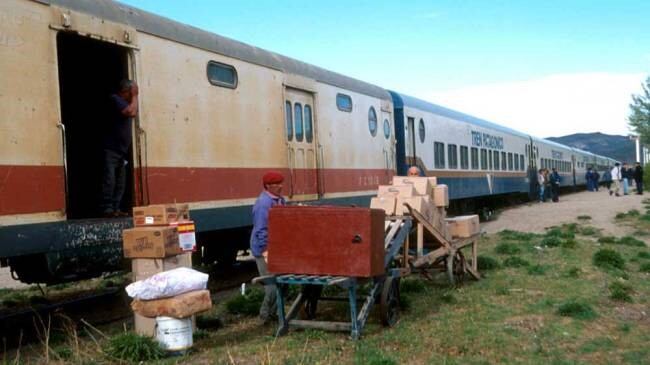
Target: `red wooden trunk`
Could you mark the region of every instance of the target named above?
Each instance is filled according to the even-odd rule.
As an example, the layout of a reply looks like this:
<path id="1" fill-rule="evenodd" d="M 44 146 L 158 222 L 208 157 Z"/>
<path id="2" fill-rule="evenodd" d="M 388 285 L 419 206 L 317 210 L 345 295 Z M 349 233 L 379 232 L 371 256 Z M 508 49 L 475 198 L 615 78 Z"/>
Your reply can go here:
<path id="1" fill-rule="evenodd" d="M 269 216 L 268 269 L 271 273 L 286 274 L 336 275 L 358 277 L 370 277 L 384 274 L 384 227 L 385 213 L 381 210 L 376 209 L 322 206 L 279 206 L 271 208 Z"/>

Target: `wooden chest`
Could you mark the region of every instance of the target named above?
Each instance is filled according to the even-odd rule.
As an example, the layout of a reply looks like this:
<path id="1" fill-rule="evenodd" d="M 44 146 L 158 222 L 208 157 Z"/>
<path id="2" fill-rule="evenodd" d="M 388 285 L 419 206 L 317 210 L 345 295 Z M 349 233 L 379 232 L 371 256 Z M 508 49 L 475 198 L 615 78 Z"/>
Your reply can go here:
<path id="1" fill-rule="evenodd" d="M 268 271 L 277 274 L 287 274 L 335 275 L 357 277 L 371 277 L 384 274 L 384 225 L 385 215 L 384 211 L 376 209 L 323 206 L 286 206 L 271 208 L 269 216 Z"/>

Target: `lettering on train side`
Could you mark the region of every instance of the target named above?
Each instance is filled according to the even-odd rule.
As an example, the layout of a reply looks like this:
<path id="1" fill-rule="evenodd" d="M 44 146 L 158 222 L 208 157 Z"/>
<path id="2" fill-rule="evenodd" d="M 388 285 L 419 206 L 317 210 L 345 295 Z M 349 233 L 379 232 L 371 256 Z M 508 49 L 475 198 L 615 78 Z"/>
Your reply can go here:
<path id="1" fill-rule="evenodd" d="M 471 131 L 472 139 L 472 145 L 478 147 L 483 147 L 487 148 L 500 150 L 504 149 L 504 144 L 503 137 L 496 136 L 476 131 Z"/>

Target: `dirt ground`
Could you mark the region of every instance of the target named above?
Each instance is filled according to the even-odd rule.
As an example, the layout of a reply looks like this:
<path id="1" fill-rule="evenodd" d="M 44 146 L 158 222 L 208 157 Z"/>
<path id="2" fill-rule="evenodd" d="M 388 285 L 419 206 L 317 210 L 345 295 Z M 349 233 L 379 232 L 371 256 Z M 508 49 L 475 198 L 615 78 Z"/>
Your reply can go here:
<path id="1" fill-rule="evenodd" d="M 544 232 L 545 228 L 565 223 L 578 222 L 577 217 L 581 215 L 587 215 L 593 218 L 586 223 L 604 230 L 602 234 L 620 236 L 633 233 L 634 229 L 624 225 L 616 224 L 614 218 L 617 213 L 636 209 L 643 213 L 644 209 L 641 201 L 649 195 L 640 195 L 632 194 L 620 197 L 610 196 L 606 189 L 601 188 L 599 192 L 590 192 L 586 191 L 577 193 L 561 195 L 559 203 L 553 203 L 549 201 L 545 203 L 531 203 L 516 207 L 507 209 L 501 213 L 496 220 L 482 224 L 482 230 L 489 234 L 495 233 L 505 229 L 529 232 Z"/>

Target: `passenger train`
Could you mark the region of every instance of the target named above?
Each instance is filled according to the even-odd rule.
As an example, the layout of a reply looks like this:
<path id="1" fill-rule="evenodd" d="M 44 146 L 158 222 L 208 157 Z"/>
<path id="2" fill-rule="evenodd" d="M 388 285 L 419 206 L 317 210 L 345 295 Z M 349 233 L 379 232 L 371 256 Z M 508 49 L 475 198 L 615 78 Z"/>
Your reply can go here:
<path id="1" fill-rule="evenodd" d="M 0 132 L 0 264 L 11 267 L 13 275 L 24 282 L 54 283 L 94 276 L 121 265 L 121 230 L 131 225 L 130 219 L 99 219 L 102 135 L 108 113 L 107 100 L 122 78 L 132 78 L 140 84 L 140 110 L 134 121 L 133 145 L 128 164 L 128 187 L 123 207 L 127 212 L 133 206 L 162 203 L 189 203 L 205 260 L 231 262 L 239 249 L 247 249 L 251 207 L 261 189 L 261 176 L 269 169 L 281 171 L 286 177 L 285 192 L 291 201 L 316 203 L 367 205 L 379 184 L 388 184 L 394 174 L 401 174 L 413 163 L 450 186 L 451 200 L 460 201 L 534 191 L 536 168 L 558 167 L 565 186 L 584 185 L 584 171 L 589 165 L 603 169 L 612 164 L 612 160 L 538 138 L 361 81 L 223 37 L 109 0 L 3 0 L 0 4 Z"/>

